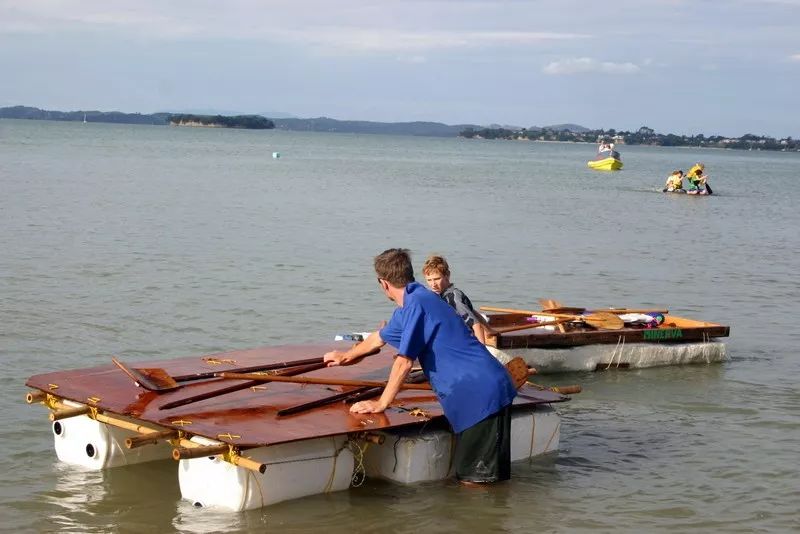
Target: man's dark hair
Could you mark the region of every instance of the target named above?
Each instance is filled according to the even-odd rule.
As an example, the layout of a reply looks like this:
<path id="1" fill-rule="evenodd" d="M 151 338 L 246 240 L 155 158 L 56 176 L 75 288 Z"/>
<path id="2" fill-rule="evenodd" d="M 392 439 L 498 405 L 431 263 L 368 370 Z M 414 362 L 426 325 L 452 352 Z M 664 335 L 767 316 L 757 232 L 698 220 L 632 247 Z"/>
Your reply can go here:
<path id="1" fill-rule="evenodd" d="M 378 278 L 385 280 L 393 286 L 397 288 L 403 288 L 408 284 L 414 281 L 414 275 L 410 257 L 410 252 L 408 249 L 396 248 L 386 250 L 374 258 L 374 268 Z"/>

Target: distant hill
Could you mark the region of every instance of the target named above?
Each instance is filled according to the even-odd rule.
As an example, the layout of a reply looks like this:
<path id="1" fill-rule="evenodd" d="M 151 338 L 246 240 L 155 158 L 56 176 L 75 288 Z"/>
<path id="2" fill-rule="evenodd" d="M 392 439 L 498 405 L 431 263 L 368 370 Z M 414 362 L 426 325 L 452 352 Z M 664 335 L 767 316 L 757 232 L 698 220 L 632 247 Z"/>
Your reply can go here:
<path id="1" fill-rule="evenodd" d="M 168 125 L 169 113 L 143 114 L 138 113 L 104 112 L 93 110 L 85 110 L 65 112 L 61 111 L 42 110 L 38 108 L 25 106 L 15 106 L 11 107 L 0 108 L 0 118 L 47 120 L 89 122 L 96 122 L 130 124 Z"/>
<path id="2" fill-rule="evenodd" d="M 186 114 L 212 116 L 218 115 L 229 116 L 246 116 L 259 115 L 268 118 L 297 118 L 293 115 L 285 112 L 271 111 L 254 113 L 237 110 L 219 109 L 209 108 L 194 108 L 190 109 L 177 109 L 169 110 L 168 113 L 175 114 Z"/>
<path id="3" fill-rule="evenodd" d="M 547 126 L 540 128 L 528 128 L 531 129 L 539 129 L 537 130 L 545 129 L 553 131 L 570 131 L 574 133 L 584 133 L 590 131 L 590 129 L 580 125 L 568 123 L 566 124 L 559 124 Z"/>
<path id="4" fill-rule="evenodd" d="M 257 115 L 269 119 L 275 124 L 275 128 L 279 130 L 404 135 L 442 137 L 457 137 L 460 132 L 469 129 L 477 131 L 486 128 L 480 125 L 470 124 L 449 125 L 442 123 L 425 121 L 403 122 L 384 122 L 339 120 L 326 117 L 310 118 L 296 118 L 282 112 L 264 112 Z M 0 108 L 0 118 L 72 121 L 84 121 L 84 114 L 88 122 L 100 122 L 161 125 L 168 125 L 170 116 L 176 114 L 239 116 L 241 113 L 232 111 L 223 113 L 218 110 L 188 110 L 148 114 L 93 111 L 53 111 L 24 106 Z M 576 133 L 583 133 L 591 130 L 582 126 L 574 124 L 560 124 L 545 127 L 531 126 L 528 131 L 540 131 L 545 128 L 551 131 L 570 131 Z M 501 127 L 501 129 L 520 130 L 520 127 Z"/>
<path id="5" fill-rule="evenodd" d="M 401 122 L 391 123 L 364 121 L 354 121 L 340 120 L 323 117 L 304 119 L 285 119 L 273 118 L 276 128 L 285 130 L 298 131 L 353 133 L 386 134 L 443 137 L 455 137 L 465 128 L 479 128 L 479 126 L 471 125 L 450 125 L 434 122 Z"/>

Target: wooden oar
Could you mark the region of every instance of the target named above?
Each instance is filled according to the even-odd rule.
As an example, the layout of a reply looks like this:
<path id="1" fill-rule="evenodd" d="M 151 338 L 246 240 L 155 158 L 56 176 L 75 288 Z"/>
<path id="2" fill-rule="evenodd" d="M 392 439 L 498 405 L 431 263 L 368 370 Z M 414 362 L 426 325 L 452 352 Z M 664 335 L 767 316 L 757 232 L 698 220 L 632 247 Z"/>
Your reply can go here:
<path id="1" fill-rule="evenodd" d="M 266 364 L 260 364 L 244 367 L 233 368 L 225 370 L 225 372 L 239 372 L 243 373 L 250 372 L 265 371 L 321 363 L 324 359 L 321 357 L 315 357 L 306 359 Z M 208 371 L 176 376 L 172 378 L 177 382 L 185 382 L 198 380 L 212 378 L 220 371 Z"/>
<path id="2" fill-rule="evenodd" d="M 279 382 L 301 384 L 345 386 L 364 387 L 362 386 L 379 387 L 385 387 L 387 382 L 364 380 L 354 380 L 331 378 L 285 376 L 251 373 L 234 373 L 222 372 L 217 374 L 219 378 L 242 380 L 250 380 L 262 382 Z M 403 383 L 400 389 L 427 390 L 431 390 L 430 384 L 411 384 Z"/>
<path id="3" fill-rule="evenodd" d="M 575 307 L 569 307 L 564 305 L 557 301 L 550 299 L 539 299 L 538 301 L 542 308 L 542 312 L 558 314 L 582 314 L 588 311 L 588 313 L 612 313 L 618 315 L 632 313 L 639 313 L 643 314 L 656 313 L 667 314 L 669 310 L 648 309 L 614 308 L 598 309 L 594 309 Z"/>
<path id="4" fill-rule="evenodd" d="M 293 415 L 319 407 L 340 402 L 354 402 L 374 397 L 382 394 L 384 387 L 363 386 L 356 389 L 292 406 L 282 409 L 277 412 L 277 416 L 284 416 Z M 406 381 L 409 383 L 419 383 L 427 379 L 421 371 L 412 371 Z"/>
<path id="5" fill-rule="evenodd" d="M 234 373 L 220 372 L 217 376 L 228 379 L 263 381 L 264 382 L 278 382 L 304 384 L 344 386 L 354 386 L 359 387 L 364 386 L 385 387 L 387 382 L 363 380 L 353 380 L 333 378 L 305 377 L 270 375 L 264 375 L 252 373 Z M 525 360 L 520 357 L 515 357 L 505 365 L 516 388 L 522 387 L 531 373 Z M 401 389 L 422 390 L 431 390 L 430 384 L 414 384 L 405 382 L 401 385 Z"/>
<path id="6" fill-rule="evenodd" d="M 292 415 L 318 407 L 342 401 L 347 402 L 355 402 L 375 397 L 383 393 L 384 386 L 363 386 L 357 389 L 301 404 L 285 408 L 277 412 L 278 416 Z M 505 365 L 517 389 L 524 385 L 531 373 L 525 361 L 519 357 L 515 357 Z M 427 379 L 421 370 L 412 372 L 401 387 L 418 384 Z M 408 386 L 403 389 L 416 389 Z M 430 389 L 429 384 L 425 384 L 428 388 Z"/>
<path id="7" fill-rule="evenodd" d="M 515 331 L 548 326 L 558 325 L 563 323 L 572 321 L 572 319 L 562 318 L 557 320 L 537 323 L 531 323 L 524 325 L 517 325 L 506 327 L 494 328 L 489 326 L 490 334 L 503 334 Z"/>
<path id="8" fill-rule="evenodd" d="M 576 394 L 582 392 L 582 387 L 579 385 L 551 386 L 544 386 L 527 381 L 527 385 L 528 385 L 536 389 L 545 391 L 549 391 L 561 394 Z"/>
<path id="9" fill-rule="evenodd" d="M 595 328 L 616 330 L 624 328 L 624 321 L 614 314 L 601 312 L 584 315 L 579 315 L 557 314 L 547 312 L 526 310 L 481 306 L 480 310 L 506 313 L 532 315 L 540 315 L 558 318 L 570 319 L 573 321 L 583 322 Z"/>
<path id="10" fill-rule="evenodd" d="M 669 310 L 664 309 L 660 310 L 656 309 L 641 309 L 619 308 L 610 308 L 608 309 L 602 309 L 590 310 L 590 313 L 611 313 L 616 315 L 631 314 L 637 313 L 640 314 L 652 314 L 659 313 L 663 315 L 668 314 Z"/>
<path id="11" fill-rule="evenodd" d="M 181 386 L 162 369 L 156 368 L 132 368 L 128 367 L 113 356 L 111 361 L 121 370 L 133 380 L 135 384 L 151 391 L 171 391 Z"/>
<path id="12" fill-rule="evenodd" d="M 572 307 L 566 306 L 559 302 L 552 299 L 539 299 L 538 301 L 541 306 L 543 311 L 552 313 L 565 314 L 581 314 L 585 312 L 586 308 Z"/>
<path id="13" fill-rule="evenodd" d="M 246 382 L 225 387 L 166 403 L 160 406 L 159 410 L 170 409 L 221 396 L 230 393 L 246 389 L 260 385 L 263 381 L 255 380 L 251 380 Z M 327 366 L 327 362 L 320 362 L 303 366 L 299 366 L 282 370 L 277 372 L 282 376 L 292 376 L 324 368 Z"/>
<path id="14" fill-rule="evenodd" d="M 214 378 L 219 371 L 202 372 L 172 377 L 163 368 L 137 368 L 129 367 L 112 356 L 112 362 L 124 372 L 140 386 L 151 391 L 171 391 L 182 386 L 178 383 L 210 378 Z M 230 369 L 229 372 L 244 372 L 265 371 L 320 363 L 324 362 L 322 356 L 308 359 L 250 366 Z"/>
<path id="15" fill-rule="evenodd" d="M 215 378 L 220 371 L 199 372 L 171 377 L 163 368 L 130 368 L 112 356 L 113 362 L 139 385 L 144 388 L 153 391 L 170 391 L 182 386 L 178 383 Z M 229 369 L 225 372 L 238 372 L 242 373 L 280 369 L 323 363 L 323 357 L 315 357 L 306 359 L 248 366 Z M 377 354 L 379 349 L 371 352 L 365 356 Z"/>

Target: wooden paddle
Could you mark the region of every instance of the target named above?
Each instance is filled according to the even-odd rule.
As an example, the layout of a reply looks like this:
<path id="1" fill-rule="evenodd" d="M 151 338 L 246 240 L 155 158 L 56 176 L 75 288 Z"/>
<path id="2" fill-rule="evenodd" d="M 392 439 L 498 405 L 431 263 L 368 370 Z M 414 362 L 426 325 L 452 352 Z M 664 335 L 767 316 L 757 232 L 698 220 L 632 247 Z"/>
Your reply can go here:
<path id="1" fill-rule="evenodd" d="M 166 403 L 160 406 L 159 410 L 170 409 L 221 396 L 230 393 L 250 388 L 261 384 L 261 381 L 253 380 L 225 387 L 188 397 Z M 321 362 L 312 364 L 299 366 L 276 371 L 282 376 L 292 376 L 328 367 L 326 362 Z"/>
<path id="2" fill-rule="evenodd" d="M 613 308 L 601 309 L 591 309 L 576 307 L 569 307 L 564 305 L 557 301 L 550 299 L 539 299 L 538 302 L 542 307 L 544 312 L 559 314 L 582 314 L 588 311 L 590 313 L 611 313 L 619 315 L 623 314 L 636 313 L 646 314 L 653 313 L 669 314 L 668 310 L 650 309 Z"/>
<path id="3" fill-rule="evenodd" d="M 614 314 L 604 312 L 592 313 L 585 315 L 576 315 L 560 314 L 538 311 L 525 310 L 502 308 L 487 306 L 481 306 L 480 309 L 485 311 L 529 315 L 541 315 L 558 318 L 568 319 L 575 321 L 583 322 L 595 328 L 615 330 L 624 328 L 624 321 Z"/>
<path id="4" fill-rule="evenodd" d="M 179 383 L 212 378 L 216 378 L 220 371 L 211 371 L 194 373 L 172 377 L 163 368 L 130 368 L 112 356 L 112 361 L 116 365 L 140 386 L 151 391 L 168 391 L 183 387 Z M 323 357 L 315 357 L 306 359 L 248 366 L 228 369 L 224 372 L 238 372 L 242 373 L 274 370 L 323 363 Z M 379 348 L 365 355 L 369 356 L 379 353 Z"/>
<path id="5" fill-rule="evenodd" d="M 387 382 L 363 380 L 353 380 L 332 378 L 285 376 L 249 373 L 235 373 L 221 372 L 216 375 L 226 379 L 248 380 L 268 382 L 278 382 L 304 384 L 364 387 L 365 386 L 385 387 Z M 511 377 L 512 381 L 517 389 L 523 385 L 531 374 L 527 364 L 523 358 L 516 357 L 508 362 L 505 366 Z M 403 382 L 400 389 L 423 390 L 431 390 L 430 384 L 420 384 Z"/>
<path id="6" fill-rule="evenodd" d="M 550 391 L 561 394 L 576 394 L 582 392 L 582 387 L 579 385 L 553 386 L 544 386 L 530 382 L 527 382 L 527 385 L 539 390 Z"/>
<path id="7" fill-rule="evenodd" d="M 539 299 L 538 302 L 542 307 L 543 311 L 552 313 L 565 314 L 581 314 L 585 312 L 586 308 L 572 307 L 566 306 L 559 302 L 552 299 Z"/>
<path id="8" fill-rule="evenodd" d="M 285 408 L 278 411 L 277 416 L 283 416 L 294 415 L 315 408 L 339 402 L 354 402 L 378 396 L 382 394 L 384 387 L 363 386 L 349 391 L 325 397 Z M 406 379 L 407 383 L 417 383 L 424 382 L 426 378 L 420 369 L 419 371 L 412 371 Z"/>
<path id="9" fill-rule="evenodd" d="M 515 331 L 547 326 L 559 325 L 563 323 L 572 321 L 572 319 L 562 318 L 557 320 L 537 323 L 532 322 L 524 325 L 515 325 L 507 327 L 494 328 L 490 326 L 489 328 L 490 334 L 503 334 Z"/>
<path id="10" fill-rule="evenodd" d="M 176 389 L 181 386 L 161 368 L 132 368 L 128 367 L 113 356 L 111 361 L 121 370 L 133 380 L 135 384 L 151 391 L 168 391 Z"/>
<path id="11" fill-rule="evenodd" d="M 334 378 L 304 377 L 292 376 L 285 376 L 251 373 L 234 373 L 222 372 L 217 374 L 219 378 L 242 380 L 249 380 L 261 382 L 278 382 L 303 384 L 345 386 L 364 387 L 362 386 L 381 387 L 385 387 L 387 382 L 364 380 L 353 380 Z M 431 390 L 430 384 L 414 384 L 402 383 L 400 389 L 425 390 Z"/>

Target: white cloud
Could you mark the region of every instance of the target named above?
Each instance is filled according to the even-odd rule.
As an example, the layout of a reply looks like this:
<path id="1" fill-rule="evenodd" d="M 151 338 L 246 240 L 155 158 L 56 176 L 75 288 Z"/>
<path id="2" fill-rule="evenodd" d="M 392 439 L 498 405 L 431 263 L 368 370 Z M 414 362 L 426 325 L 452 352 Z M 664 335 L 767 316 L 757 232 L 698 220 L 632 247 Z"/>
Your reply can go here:
<path id="1" fill-rule="evenodd" d="M 619 63 L 599 61 L 592 58 L 583 57 L 581 58 L 572 58 L 559 61 L 555 61 L 548 64 L 542 69 L 544 73 L 552 75 L 568 75 L 586 73 L 602 73 L 625 74 L 635 73 L 641 70 L 639 66 L 629 62 Z"/>
<path id="2" fill-rule="evenodd" d="M 789 56 L 788 59 L 791 61 L 796 61 L 800 62 L 800 53 L 796 54 L 794 54 Z"/>
<path id="3" fill-rule="evenodd" d="M 410 53 L 441 49 L 476 48 L 492 46 L 528 46 L 549 41 L 587 38 L 587 35 L 567 33 L 499 31 L 490 32 L 448 31 L 414 32 L 384 29 L 369 29 L 346 27 L 328 27 L 297 30 L 279 30 L 263 37 L 273 40 L 285 41 L 312 46 L 319 49 L 328 51 L 370 53 Z"/>

